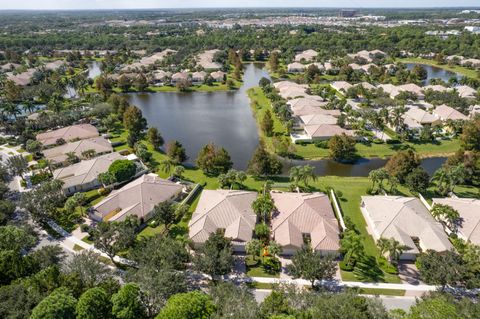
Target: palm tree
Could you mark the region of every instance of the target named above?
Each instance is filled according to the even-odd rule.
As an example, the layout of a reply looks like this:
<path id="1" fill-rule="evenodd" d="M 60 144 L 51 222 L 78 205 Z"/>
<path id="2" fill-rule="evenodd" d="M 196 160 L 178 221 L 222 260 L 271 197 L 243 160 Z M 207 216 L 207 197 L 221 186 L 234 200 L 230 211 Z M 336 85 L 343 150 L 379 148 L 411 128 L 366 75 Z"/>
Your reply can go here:
<path id="1" fill-rule="evenodd" d="M 257 215 L 262 219 L 264 223 L 267 223 L 270 219 L 271 213 L 274 208 L 274 204 L 269 194 L 265 194 L 267 195 L 262 195 L 257 198 L 252 204 L 252 208 Z"/>
<path id="2" fill-rule="evenodd" d="M 344 260 L 346 264 L 350 264 L 354 261 L 357 261 L 363 254 L 364 249 L 362 237 L 352 230 L 350 230 L 345 232 L 341 241 L 341 249 L 345 256 Z"/>
<path id="3" fill-rule="evenodd" d="M 29 100 L 26 100 L 22 105 L 23 108 L 25 112 L 31 113 L 35 110 L 35 106 L 33 102 Z"/>
<path id="4" fill-rule="evenodd" d="M 274 258 L 282 253 L 283 249 L 281 245 L 275 241 L 271 240 L 268 246 L 268 251 L 270 255 Z"/>
<path id="5" fill-rule="evenodd" d="M 315 181 L 317 180 L 317 176 L 316 176 L 314 171 L 314 167 L 310 165 L 304 165 L 302 169 L 302 174 L 301 178 L 306 188 L 308 188 L 309 179 L 310 180 Z"/>
<path id="6" fill-rule="evenodd" d="M 389 239 L 382 237 L 378 239 L 376 244 L 379 249 L 381 254 L 383 255 L 388 251 L 389 245 Z"/>
<path id="7" fill-rule="evenodd" d="M 176 166 L 177 163 L 176 162 L 169 159 L 165 160 L 163 160 L 160 164 L 161 168 L 162 166 L 162 171 L 166 173 L 170 173 L 172 169 Z"/>
<path id="8" fill-rule="evenodd" d="M 8 103 L 4 103 L 2 108 L 4 109 L 5 113 L 9 115 L 14 117 L 14 119 L 17 119 L 17 115 L 20 114 L 20 110 L 17 104 L 16 104 L 12 102 L 6 102 Z"/>
<path id="9" fill-rule="evenodd" d="M 396 240 L 392 238 L 389 241 L 388 252 L 390 261 L 393 265 L 397 265 L 401 255 L 402 255 L 404 251 L 405 251 L 411 248 L 407 246 L 402 244 Z"/>
<path id="10" fill-rule="evenodd" d="M 8 156 L 7 162 L 7 166 L 9 169 L 12 175 L 17 176 L 17 175 L 21 177 L 23 181 L 24 179 L 23 175 L 28 169 L 28 163 L 26 159 L 21 155 L 17 155 L 9 157 Z"/>
<path id="11" fill-rule="evenodd" d="M 298 191 L 299 189 L 299 183 L 302 177 L 302 167 L 300 166 L 295 166 L 290 169 L 290 181 L 292 181 L 296 190 Z"/>
<path id="12" fill-rule="evenodd" d="M 460 216 L 459 212 L 450 206 L 441 204 L 435 204 L 432 209 L 431 212 L 434 217 L 439 220 L 447 226 L 451 231 L 455 233 L 457 232 L 460 220 Z"/>

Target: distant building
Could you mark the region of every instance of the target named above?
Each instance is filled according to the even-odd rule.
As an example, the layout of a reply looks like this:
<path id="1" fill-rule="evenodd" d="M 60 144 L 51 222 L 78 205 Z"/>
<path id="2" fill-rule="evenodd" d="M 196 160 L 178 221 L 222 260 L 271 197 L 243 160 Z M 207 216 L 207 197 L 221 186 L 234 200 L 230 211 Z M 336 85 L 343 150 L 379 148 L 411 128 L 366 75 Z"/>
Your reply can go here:
<path id="1" fill-rule="evenodd" d="M 339 13 L 339 17 L 347 18 L 348 17 L 353 17 L 357 14 L 357 10 L 345 9 L 341 9 Z"/>

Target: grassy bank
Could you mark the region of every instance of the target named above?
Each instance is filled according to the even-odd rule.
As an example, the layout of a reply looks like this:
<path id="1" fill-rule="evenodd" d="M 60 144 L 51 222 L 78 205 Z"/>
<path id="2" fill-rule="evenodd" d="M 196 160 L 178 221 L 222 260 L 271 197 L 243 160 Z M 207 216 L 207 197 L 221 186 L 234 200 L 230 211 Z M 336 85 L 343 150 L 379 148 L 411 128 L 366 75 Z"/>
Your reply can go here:
<path id="1" fill-rule="evenodd" d="M 397 62 L 408 63 L 416 63 L 434 66 L 449 71 L 460 74 L 467 77 L 476 78 L 480 78 L 479 73 L 475 70 L 470 69 L 462 66 L 450 66 L 447 64 L 440 64 L 437 62 L 433 60 L 421 58 L 416 58 L 410 57 L 412 58 L 401 58 L 396 60 Z"/>

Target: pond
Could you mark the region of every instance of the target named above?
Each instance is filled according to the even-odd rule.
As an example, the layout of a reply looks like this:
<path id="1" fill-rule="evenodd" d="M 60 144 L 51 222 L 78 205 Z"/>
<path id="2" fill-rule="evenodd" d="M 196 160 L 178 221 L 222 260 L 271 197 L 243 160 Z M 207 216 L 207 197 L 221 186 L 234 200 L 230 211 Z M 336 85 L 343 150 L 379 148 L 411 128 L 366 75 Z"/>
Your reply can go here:
<path id="1" fill-rule="evenodd" d="M 188 163 L 193 163 L 201 147 L 209 142 L 213 142 L 218 146 L 224 147 L 229 153 L 236 169 L 246 169 L 248 161 L 257 145 L 259 139 L 256 122 L 250 108 L 250 103 L 246 91 L 250 88 L 258 85 L 259 80 L 263 77 L 268 77 L 268 73 L 259 64 L 248 64 L 244 71 L 244 83 L 238 90 L 223 92 L 200 92 L 178 93 L 174 92 L 138 93 L 129 94 L 131 103 L 139 107 L 147 121 L 149 126 L 153 126 L 158 128 L 166 141 L 177 139 L 183 144 L 189 157 Z"/>
<path id="2" fill-rule="evenodd" d="M 414 63 L 407 63 L 405 64 L 408 70 L 412 70 L 413 69 L 415 65 L 421 65 L 427 72 L 427 79 L 423 81 L 422 82 L 423 85 L 428 85 L 430 80 L 434 78 L 439 78 L 448 83 L 449 79 L 453 77 L 455 77 L 459 80 L 462 76 L 460 74 L 449 71 L 438 67 L 424 64 Z"/>
<path id="3" fill-rule="evenodd" d="M 188 164 L 193 164 L 201 146 L 213 141 L 217 146 L 223 146 L 229 153 L 236 169 L 245 170 L 259 139 L 256 122 L 252 114 L 246 90 L 257 85 L 259 80 L 263 77 L 269 78 L 268 74 L 260 64 L 248 64 L 245 69 L 243 86 L 237 91 L 203 93 L 199 92 L 183 93 L 166 92 L 148 93 L 129 93 L 130 102 L 140 108 L 149 125 L 158 128 L 166 141 L 175 139 L 180 141 L 184 146 L 189 157 Z M 387 160 L 378 158 L 362 159 L 354 164 L 339 163 L 328 159 L 313 161 L 289 160 L 285 159 L 283 174 L 288 175 L 289 168 L 296 165 L 304 165 L 308 164 L 314 166 L 316 174 L 320 176 L 330 175 L 343 176 L 368 176 L 370 171 L 384 166 Z M 430 175 L 444 163 L 445 158 L 429 158 L 422 160 L 422 165 Z"/>

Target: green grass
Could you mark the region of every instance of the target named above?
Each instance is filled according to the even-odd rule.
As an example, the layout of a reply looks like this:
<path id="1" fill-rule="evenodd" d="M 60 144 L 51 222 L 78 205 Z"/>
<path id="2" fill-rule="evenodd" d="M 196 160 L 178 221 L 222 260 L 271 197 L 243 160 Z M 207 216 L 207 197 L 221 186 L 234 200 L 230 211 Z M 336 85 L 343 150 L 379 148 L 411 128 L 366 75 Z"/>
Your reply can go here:
<path id="1" fill-rule="evenodd" d="M 137 240 L 144 238 L 154 237 L 155 236 L 162 233 L 164 229 L 164 227 L 163 225 L 159 225 L 155 227 L 148 226 L 143 229 L 137 236 Z"/>
<path id="2" fill-rule="evenodd" d="M 251 282 L 250 282 L 248 284 L 247 282 L 247 287 L 249 287 L 251 289 L 269 289 L 269 290 L 273 289 L 275 285 L 270 283 Z"/>
<path id="3" fill-rule="evenodd" d="M 450 140 L 443 140 L 433 143 L 405 142 L 401 144 L 377 144 L 373 143 L 369 144 L 357 143 L 356 146 L 358 156 L 365 158 L 372 158 L 376 157 L 383 158 L 390 157 L 400 150 L 410 148 L 416 151 L 420 157 L 426 157 L 449 156 L 453 154 L 460 149 L 460 144 L 457 138 Z M 307 144 L 305 145 L 295 145 L 296 149 L 296 155 L 297 155 L 305 159 L 320 159 L 329 157 L 329 150 L 317 147 L 313 144 Z"/>
<path id="4" fill-rule="evenodd" d="M 372 288 L 361 288 L 356 290 L 359 294 L 375 295 L 394 296 L 405 296 L 405 290 L 397 289 L 392 289 Z"/>
<path id="5" fill-rule="evenodd" d="M 78 252 L 79 251 L 85 250 L 84 249 L 84 248 L 76 244 L 73 246 L 73 250 Z"/>
<path id="6" fill-rule="evenodd" d="M 436 61 L 422 58 L 400 58 L 402 59 L 397 59 L 398 62 L 407 63 L 416 63 L 434 66 L 440 68 L 453 72 L 460 74 L 467 77 L 474 78 L 480 78 L 479 73 L 475 70 L 470 69 L 462 66 L 450 66 L 447 64 L 439 64 Z"/>
<path id="7" fill-rule="evenodd" d="M 91 239 L 89 235 L 88 235 L 81 239 L 82 241 L 91 245 L 93 245 L 93 241 Z"/>
<path id="8" fill-rule="evenodd" d="M 253 266 L 251 266 L 247 263 L 247 259 L 248 260 L 252 261 L 250 256 L 248 256 L 246 260 L 247 275 L 251 277 L 260 277 L 275 278 L 279 278 L 281 273 L 277 272 L 269 271 L 264 267 L 264 263 L 262 259 L 258 260 L 257 264 Z"/>

